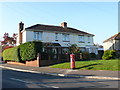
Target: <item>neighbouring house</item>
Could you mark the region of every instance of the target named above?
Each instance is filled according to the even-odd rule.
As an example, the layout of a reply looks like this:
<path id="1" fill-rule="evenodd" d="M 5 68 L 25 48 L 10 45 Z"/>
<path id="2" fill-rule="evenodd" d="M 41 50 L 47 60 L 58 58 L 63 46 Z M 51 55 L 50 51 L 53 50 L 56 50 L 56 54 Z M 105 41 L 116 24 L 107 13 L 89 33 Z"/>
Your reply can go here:
<path id="1" fill-rule="evenodd" d="M 103 40 L 104 51 L 107 50 L 120 50 L 120 32 L 118 33 L 113 36 L 112 36 L 106 40 L 104 42 Z"/>
<path id="2" fill-rule="evenodd" d="M 59 52 L 64 52 L 62 53 L 66 52 L 68 47 L 72 44 L 77 44 L 77 45 L 82 51 L 86 51 L 90 53 L 93 53 L 98 54 L 98 49 L 95 45 L 94 47 L 94 41 L 93 39 L 94 35 L 80 30 L 74 28 L 68 27 L 66 22 L 61 23 L 61 25 L 60 26 L 48 25 L 38 24 L 25 28 L 24 27 L 24 23 L 20 22 L 22 23 L 19 23 L 19 31 L 17 39 L 17 45 L 30 41 L 37 41 L 39 40 L 43 42 L 44 44 L 44 48 L 45 46 L 48 47 L 57 47 L 57 51 L 56 49 L 53 49 L 53 51 L 59 53 Z M 62 51 L 59 50 L 59 48 L 63 48 Z"/>

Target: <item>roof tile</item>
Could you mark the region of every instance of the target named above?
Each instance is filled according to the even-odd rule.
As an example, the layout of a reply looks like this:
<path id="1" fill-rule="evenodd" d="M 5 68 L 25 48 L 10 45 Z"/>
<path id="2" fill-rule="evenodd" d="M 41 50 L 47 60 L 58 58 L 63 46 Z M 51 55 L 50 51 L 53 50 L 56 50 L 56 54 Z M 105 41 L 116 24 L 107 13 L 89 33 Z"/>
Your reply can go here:
<path id="1" fill-rule="evenodd" d="M 52 31 L 63 32 L 76 33 L 85 34 L 94 36 L 95 35 L 82 31 L 81 31 L 77 29 L 69 27 L 65 27 L 65 28 L 61 26 L 45 25 L 41 24 L 38 24 L 31 26 L 25 29 L 27 30 L 31 30 L 36 31 L 41 30 L 48 31 Z"/>

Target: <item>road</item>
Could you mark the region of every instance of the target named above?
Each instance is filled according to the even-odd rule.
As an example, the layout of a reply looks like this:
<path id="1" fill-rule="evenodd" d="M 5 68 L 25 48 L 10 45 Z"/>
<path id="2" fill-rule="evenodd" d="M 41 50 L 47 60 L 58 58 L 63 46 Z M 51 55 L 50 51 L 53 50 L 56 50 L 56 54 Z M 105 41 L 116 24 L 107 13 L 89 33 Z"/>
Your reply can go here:
<path id="1" fill-rule="evenodd" d="M 77 78 L 55 76 L 49 75 L 38 74 L 25 72 L 15 71 L 6 69 L 2 69 L 2 88 L 118 88 L 118 81 L 116 80 L 107 80 L 93 79 Z"/>

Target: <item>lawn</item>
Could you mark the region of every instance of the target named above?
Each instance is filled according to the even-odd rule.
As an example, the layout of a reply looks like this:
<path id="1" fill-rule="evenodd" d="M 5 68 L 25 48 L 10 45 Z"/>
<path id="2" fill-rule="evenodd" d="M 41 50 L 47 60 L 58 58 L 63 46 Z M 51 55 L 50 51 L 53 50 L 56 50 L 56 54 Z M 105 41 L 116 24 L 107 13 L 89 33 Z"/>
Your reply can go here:
<path id="1" fill-rule="evenodd" d="M 120 65 L 120 61 L 118 66 L 118 60 L 119 59 L 113 59 L 109 60 L 98 60 L 84 61 L 76 61 L 75 63 L 76 69 L 85 70 L 107 70 L 118 71 L 118 67 Z M 67 63 L 63 63 L 50 66 L 52 68 L 59 68 L 66 69 L 70 69 L 70 62 L 65 62 Z"/>

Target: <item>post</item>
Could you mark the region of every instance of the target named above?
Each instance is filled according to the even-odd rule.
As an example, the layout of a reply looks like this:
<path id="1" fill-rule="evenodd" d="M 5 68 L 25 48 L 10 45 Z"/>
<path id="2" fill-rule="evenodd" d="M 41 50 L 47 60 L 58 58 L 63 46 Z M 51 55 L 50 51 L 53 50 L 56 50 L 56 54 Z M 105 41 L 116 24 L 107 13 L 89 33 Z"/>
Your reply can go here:
<path id="1" fill-rule="evenodd" d="M 41 57 L 40 53 L 38 53 L 37 56 L 37 64 L 39 68 L 41 65 L 41 61 L 40 63 Z"/>
<path id="2" fill-rule="evenodd" d="M 71 69 L 75 69 L 75 55 L 74 54 L 70 54 L 70 65 Z"/>
<path id="3" fill-rule="evenodd" d="M 82 54 L 81 52 L 80 54 L 80 59 L 82 60 L 83 59 Z"/>

